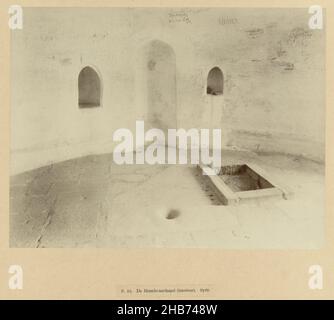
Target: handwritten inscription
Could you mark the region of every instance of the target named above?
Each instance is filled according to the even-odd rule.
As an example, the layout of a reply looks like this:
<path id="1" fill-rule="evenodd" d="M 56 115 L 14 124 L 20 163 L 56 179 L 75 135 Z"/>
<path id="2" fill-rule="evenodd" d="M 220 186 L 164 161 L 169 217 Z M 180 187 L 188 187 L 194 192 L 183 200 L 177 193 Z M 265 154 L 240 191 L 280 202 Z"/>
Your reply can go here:
<path id="1" fill-rule="evenodd" d="M 175 12 L 170 12 L 168 15 L 169 23 L 184 23 L 189 24 L 192 22 L 189 16 L 186 12 L 182 11 L 179 11 Z"/>
<path id="2" fill-rule="evenodd" d="M 220 17 L 218 20 L 219 24 L 222 25 L 231 25 L 236 24 L 238 23 L 238 19 L 236 18 L 224 17 Z"/>

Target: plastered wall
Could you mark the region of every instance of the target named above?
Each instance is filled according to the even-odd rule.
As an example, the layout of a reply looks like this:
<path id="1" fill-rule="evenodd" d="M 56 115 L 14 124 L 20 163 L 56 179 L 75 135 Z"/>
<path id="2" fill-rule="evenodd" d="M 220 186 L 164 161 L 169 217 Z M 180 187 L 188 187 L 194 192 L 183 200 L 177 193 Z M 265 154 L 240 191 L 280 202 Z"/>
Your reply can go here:
<path id="1" fill-rule="evenodd" d="M 223 146 L 266 152 L 278 152 L 301 155 L 320 161 L 324 160 L 325 84 L 325 30 L 309 30 L 308 25 L 308 9 L 223 9 L 213 8 L 179 9 L 165 8 L 129 9 L 24 8 L 24 25 L 22 30 L 13 30 L 11 36 L 11 170 L 13 174 L 55 162 L 89 154 L 111 152 L 115 144 L 112 140 L 112 133 L 119 127 L 134 129 L 136 120 L 150 120 L 154 111 L 152 107 L 152 80 L 148 72 L 151 66 L 147 63 L 160 51 L 147 49 L 155 40 L 165 44 L 171 51 L 162 54 L 162 60 L 168 65 L 175 58 L 175 83 L 165 83 L 169 91 L 175 90 L 175 96 L 168 95 L 164 98 L 168 112 L 159 106 L 157 114 L 162 114 L 168 125 L 174 121 L 179 128 L 223 128 Z M 102 88 L 101 107 L 78 109 L 78 76 L 81 69 L 88 65 L 93 66 L 100 76 Z M 217 66 L 224 72 L 224 94 L 219 96 L 206 95 L 206 76 L 213 66 Z M 166 79 L 173 79 L 171 72 Z"/>

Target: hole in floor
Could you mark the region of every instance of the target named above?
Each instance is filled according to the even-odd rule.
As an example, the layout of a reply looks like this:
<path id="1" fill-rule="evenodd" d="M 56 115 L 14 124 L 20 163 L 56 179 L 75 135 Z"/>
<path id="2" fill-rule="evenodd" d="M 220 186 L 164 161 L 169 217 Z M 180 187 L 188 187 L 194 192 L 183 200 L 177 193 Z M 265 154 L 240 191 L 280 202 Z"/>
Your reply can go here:
<path id="1" fill-rule="evenodd" d="M 166 219 L 170 220 L 175 219 L 180 216 L 181 212 L 180 214 L 180 211 L 175 209 L 171 209 L 168 213 L 167 212 Z"/>
<path id="2" fill-rule="evenodd" d="M 274 186 L 265 179 L 250 168 L 246 165 L 232 165 L 226 166 L 221 167 L 219 174 L 220 178 L 224 181 L 225 184 L 229 186 L 232 191 L 236 192 L 262 189 L 273 188 Z"/>

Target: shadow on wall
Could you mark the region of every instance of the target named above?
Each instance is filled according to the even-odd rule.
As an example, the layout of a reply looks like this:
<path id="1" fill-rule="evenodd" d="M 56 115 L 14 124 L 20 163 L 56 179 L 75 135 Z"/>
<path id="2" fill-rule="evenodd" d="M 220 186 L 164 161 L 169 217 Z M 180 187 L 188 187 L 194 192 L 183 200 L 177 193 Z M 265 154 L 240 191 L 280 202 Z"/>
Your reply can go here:
<path id="1" fill-rule="evenodd" d="M 176 111 L 177 107 L 176 90 L 176 59 L 175 52 L 169 44 L 159 40 L 153 40 L 146 44 L 143 48 L 140 67 L 141 71 L 143 96 L 144 96 L 143 103 L 146 104 L 146 116 L 149 126 L 164 130 L 177 127 L 177 120 Z"/>

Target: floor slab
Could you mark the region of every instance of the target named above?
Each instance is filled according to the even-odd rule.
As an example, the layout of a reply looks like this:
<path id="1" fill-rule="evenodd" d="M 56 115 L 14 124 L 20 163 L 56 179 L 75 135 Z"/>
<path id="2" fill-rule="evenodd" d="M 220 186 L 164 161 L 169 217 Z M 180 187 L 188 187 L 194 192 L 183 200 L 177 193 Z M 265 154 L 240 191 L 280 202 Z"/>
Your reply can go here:
<path id="1" fill-rule="evenodd" d="M 301 158 L 282 155 L 257 154 L 239 151 L 224 151 L 222 157 L 223 165 L 246 161 L 254 163 L 268 172 L 273 177 L 291 189 L 294 194 L 293 199 L 256 199 L 246 204 L 240 204 L 233 206 L 223 206 L 215 194 L 195 166 L 181 165 L 132 165 L 120 166 L 113 163 L 111 154 L 90 156 L 71 160 L 41 168 L 11 177 L 10 202 L 10 247 L 177 247 L 243 249 L 312 249 L 322 247 L 324 239 L 324 165 Z M 167 219 L 168 213 L 177 211 L 177 218 Z"/>

